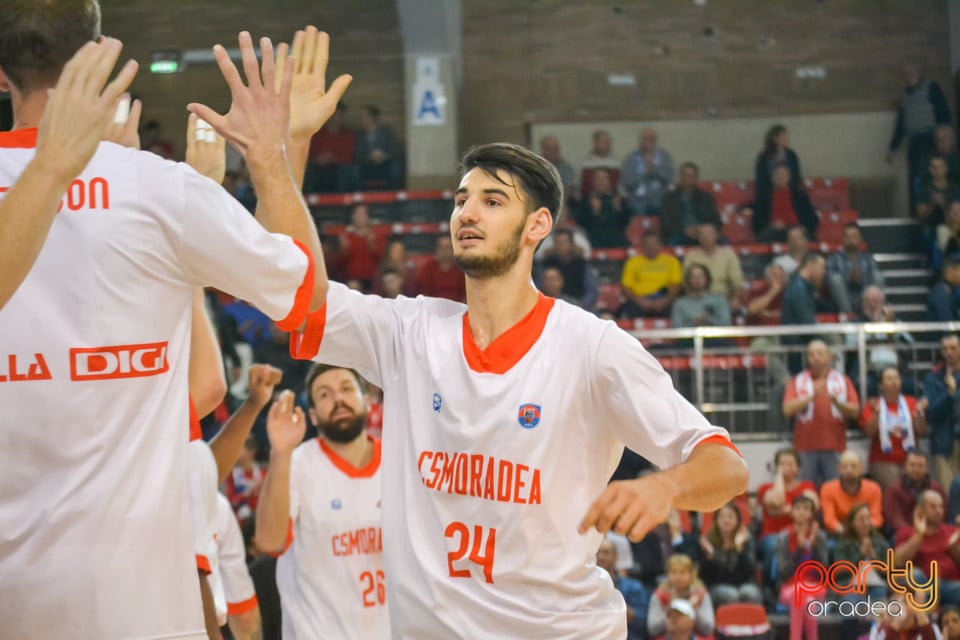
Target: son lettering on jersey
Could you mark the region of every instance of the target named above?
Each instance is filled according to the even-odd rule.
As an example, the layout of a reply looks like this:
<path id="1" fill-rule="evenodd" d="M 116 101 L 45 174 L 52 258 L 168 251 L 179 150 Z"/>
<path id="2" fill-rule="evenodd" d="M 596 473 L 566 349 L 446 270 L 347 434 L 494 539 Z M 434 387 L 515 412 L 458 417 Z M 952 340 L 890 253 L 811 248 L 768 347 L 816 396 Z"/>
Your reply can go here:
<path id="1" fill-rule="evenodd" d="M 346 556 L 366 554 L 382 553 L 382 532 L 380 527 L 368 527 L 333 535 L 331 540 L 333 556 Z"/>
<path id="2" fill-rule="evenodd" d="M 418 467 L 423 484 L 432 490 L 502 502 L 511 502 L 519 504 L 541 504 L 541 470 L 523 464 L 484 455 L 459 452 L 423 451 L 419 454 Z"/>
<path id="3" fill-rule="evenodd" d="M 74 348 L 70 350 L 71 381 L 79 381 L 144 377 L 162 374 L 169 370 L 167 356 L 168 342 L 98 347 L 92 348 Z"/>
<path id="4" fill-rule="evenodd" d="M 65 206 L 69 211 L 92 210 L 110 210 L 109 184 L 106 179 L 101 177 L 96 177 L 89 180 L 74 179 L 68 186 L 57 210 L 58 214 Z M 10 187 L 0 187 L 0 194 L 7 192 Z"/>
<path id="5" fill-rule="evenodd" d="M 15 354 L 8 354 L 4 360 L 0 361 L 0 382 L 34 381 L 53 379 L 42 353 L 35 353 L 31 356 L 19 356 Z M 4 369 L 3 363 L 7 364 Z"/>

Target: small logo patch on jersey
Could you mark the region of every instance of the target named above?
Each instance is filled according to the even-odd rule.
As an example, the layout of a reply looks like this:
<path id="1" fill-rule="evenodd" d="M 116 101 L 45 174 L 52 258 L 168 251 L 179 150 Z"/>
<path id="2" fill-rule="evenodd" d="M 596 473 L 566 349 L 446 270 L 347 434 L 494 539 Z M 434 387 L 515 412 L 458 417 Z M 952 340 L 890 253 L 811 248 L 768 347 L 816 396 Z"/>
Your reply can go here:
<path id="1" fill-rule="evenodd" d="M 438 393 L 434 393 L 432 401 L 433 410 L 436 412 L 440 411 L 442 407 L 442 398 Z"/>
<path id="2" fill-rule="evenodd" d="M 340 499 L 336 498 L 331 501 L 331 508 L 334 510 L 340 510 L 342 507 L 342 503 Z"/>
<path id="3" fill-rule="evenodd" d="M 541 415 L 541 407 L 538 405 L 528 403 L 520 405 L 518 413 L 518 420 L 521 426 L 528 429 L 534 428 L 539 424 Z"/>

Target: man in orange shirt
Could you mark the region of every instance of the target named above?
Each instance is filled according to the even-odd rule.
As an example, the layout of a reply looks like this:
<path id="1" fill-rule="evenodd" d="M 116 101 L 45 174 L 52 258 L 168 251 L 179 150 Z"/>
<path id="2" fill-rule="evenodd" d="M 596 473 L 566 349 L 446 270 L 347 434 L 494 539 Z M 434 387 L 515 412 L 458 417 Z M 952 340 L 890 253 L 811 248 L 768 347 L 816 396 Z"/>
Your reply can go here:
<path id="1" fill-rule="evenodd" d="M 878 529 L 883 525 L 882 504 L 882 493 L 879 484 L 863 476 L 863 466 L 859 456 L 855 451 L 847 450 L 840 456 L 839 477 L 824 483 L 821 489 L 820 496 L 824 527 L 830 533 L 838 535 L 844 533 L 843 522 L 852 507 L 860 503 L 869 505 L 873 526 Z"/>
<path id="2" fill-rule="evenodd" d="M 859 413 L 859 401 L 857 393 L 849 378 L 831 368 L 832 353 L 822 340 L 814 339 L 807 346 L 807 368 L 787 384 L 782 405 L 784 416 L 794 421 L 794 448 L 801 453 L 801 479 L 810 481 L 819 487 L 826 481 L 837 477 L 840 453 L 846 449 L 846 427 L 848 421 L 856 418 Z"/>

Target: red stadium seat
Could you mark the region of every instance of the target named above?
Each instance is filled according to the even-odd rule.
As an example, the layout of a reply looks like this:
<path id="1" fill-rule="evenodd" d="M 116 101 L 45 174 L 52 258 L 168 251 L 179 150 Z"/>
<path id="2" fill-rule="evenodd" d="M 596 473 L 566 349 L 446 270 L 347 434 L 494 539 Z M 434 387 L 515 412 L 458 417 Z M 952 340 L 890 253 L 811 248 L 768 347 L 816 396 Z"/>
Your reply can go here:
<path id="1" fill-rule="evenodd" d="M 826 211 L 841 211 L 849 209 L 849 191 L 847 178 L 841 177 L 836 178 L 808 178 L 803 182 L 813 205 L 817 210 Z"/>
<path id="2" fill-rule="evenodd" d="M 763 605 L 744 603 L 734 603 L 717 607 L 715 614 L 716 630 L 717 636 L 725 639 L 734 638 L 761 637 L 768 635 L 772 628 Z"/>
<path id="3" fill-rule="evenodd" d="M 846 210 L 840 211 L 820 211 L 821 216 L 817 232 L 817 239 L 821 242 L 833 245 L 840 244 L 842 241 L 844 229 L 847 224 L 858 222 L 858 215 L 856 211 Z"/>
<path id="4" fill-rule="evenodd" d="M 745 213 L 737 211 L 721 213 L 721 218 L 723 222 L 722 236 L 732 245 L 741 245 L 753 243 L 755 239 L 752 224 L 752 214 Z"/>

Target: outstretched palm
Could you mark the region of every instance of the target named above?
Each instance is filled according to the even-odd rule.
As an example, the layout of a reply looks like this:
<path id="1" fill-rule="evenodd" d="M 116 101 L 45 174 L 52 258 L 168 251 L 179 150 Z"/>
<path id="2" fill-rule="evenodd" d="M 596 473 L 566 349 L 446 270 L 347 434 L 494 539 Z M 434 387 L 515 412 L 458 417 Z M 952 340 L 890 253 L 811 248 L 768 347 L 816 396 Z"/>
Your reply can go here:
<path id="1" fill-rule="evenodd" d="M 278 453 L 287 453 L 293 450 L 303 440 L 306 430 L 306 420 L 302 409 L 294 405 L 294 395 L 292 391 L 284 390 L 270 408 L 267 419 L 267 431 L 271 448 Z"/>

